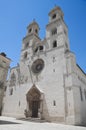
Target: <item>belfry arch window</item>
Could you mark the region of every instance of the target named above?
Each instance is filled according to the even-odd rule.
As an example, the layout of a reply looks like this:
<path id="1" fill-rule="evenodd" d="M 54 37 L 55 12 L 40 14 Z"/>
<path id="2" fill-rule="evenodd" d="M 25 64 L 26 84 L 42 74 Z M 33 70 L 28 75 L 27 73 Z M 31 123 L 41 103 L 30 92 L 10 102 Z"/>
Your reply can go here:
<path id="1" fill-rule="evenodd" d="M 32 32 L 32 28 L 30 28 L 28 32 L 31 33 Z"/>
<path id="2" fill-rule="evenodd" d="M 52 19 L 55 19 L 56 18 L 56 14 L 53 14 L 52 17 Z"/>
<path id="3" fill-rule="evenodd" d="M 53 43 L 53 48 L 57 47 L 57 42 L 56 39 Z"/>
<path id="4" fill-rule="evenodd" d="M 35 28 L 35 33 L 38 34 L 38 30 L 36 29 Z"/>
<path id="5" fill-rule="evenodd" d="M 57 28 L 53 28 L 55 29 L 52 29 L 51 34 L 53 35 L 57 34 Z"/>

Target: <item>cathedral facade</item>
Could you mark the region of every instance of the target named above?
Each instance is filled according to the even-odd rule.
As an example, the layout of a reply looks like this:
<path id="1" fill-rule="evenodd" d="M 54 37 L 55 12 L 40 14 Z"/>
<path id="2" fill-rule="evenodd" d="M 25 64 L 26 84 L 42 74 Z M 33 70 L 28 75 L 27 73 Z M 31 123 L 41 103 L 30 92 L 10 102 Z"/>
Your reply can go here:
<path id="1" fill-rule="evenodd" d="M 4 99 L 3 104 L 3 110 L 2 115 L 15 117 L 18 118 L 22 118 L 26 117 L 31 118 L 40 118 L 40 120 L 45 119 L 46 121 L 57 122 L 68 124 L 79 124 L 86 123 L 86 75 L 82 70 L 76 63 L 75 54 L 70 51 L 68 35 L 68 30 L 66 25 L 64 21 L 63 13 L 60 7 L 55 7 L 50 11 L 49 16 L 49 22 L 46 26 L 46 35 L 45 37 L 42 41 L 39 36 L 39 26 L 37 22 L 33 21 L 27 28 L 27 33 L 25 37 L 23 39 L 21 53 L 20 60 L 19 64 L 15 67 L 11 68 L 9 78 L 7 82 L 7 90 L 6 90 Z"/>

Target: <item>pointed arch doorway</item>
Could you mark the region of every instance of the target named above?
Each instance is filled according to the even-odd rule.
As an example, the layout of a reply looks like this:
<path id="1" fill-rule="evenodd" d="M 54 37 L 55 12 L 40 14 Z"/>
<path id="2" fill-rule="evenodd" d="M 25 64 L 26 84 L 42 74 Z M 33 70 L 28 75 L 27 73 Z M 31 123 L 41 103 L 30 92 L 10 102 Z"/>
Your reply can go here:
<path id="1" fill-rule="evenodd" d="M 41 93 L 38 88 L 34 85 L 33 85 L 26 95 L 28 107 L 30 115 L 31 116 L 29 117 L 38 118 L 39 109 L 41 108 L 41 104 L 42 102 L 41 97 Z"/>

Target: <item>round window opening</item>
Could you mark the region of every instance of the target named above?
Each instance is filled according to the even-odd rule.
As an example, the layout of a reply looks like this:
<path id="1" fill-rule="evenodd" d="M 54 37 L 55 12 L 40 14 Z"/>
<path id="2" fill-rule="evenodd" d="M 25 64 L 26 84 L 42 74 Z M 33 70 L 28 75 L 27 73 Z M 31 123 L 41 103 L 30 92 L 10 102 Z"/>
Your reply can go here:
<path id="1" fill-rule="evenodd" d="M 44 61 L 41 59 L 36 59 L 38 60 L 34 61 L 31 68 L 33 73 L 37 74 L 41 72 L 43 70 L 44 66 Z"/>

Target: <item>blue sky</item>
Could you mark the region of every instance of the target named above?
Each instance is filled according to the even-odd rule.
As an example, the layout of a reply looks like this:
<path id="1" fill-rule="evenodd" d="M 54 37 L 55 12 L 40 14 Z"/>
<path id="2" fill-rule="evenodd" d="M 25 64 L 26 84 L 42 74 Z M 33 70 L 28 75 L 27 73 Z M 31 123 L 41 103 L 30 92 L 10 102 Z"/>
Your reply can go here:
<path id="1" fill-rule="evenodd" d="M 40 36 L 42 40 L 44 38 L 46 34 L 45 33 L 46 26 L 48 22 L 48 14 L 51 9 L 56 5 L 60 6 L 62 9 L 64 13 L 64 19 L 66 24 L 67 24 L 69 32 L 69 36 L 70 46 L 71 51 L 75 53 L 77 62 L 84 71 L 86 72 L 86 0 L 0 0 L 0 52 L 4 52 L 8 55 L 6 56 L 12 59 L 11 67 L 16 66 L 20 59 L 20 53 L 22 45 L 22 40 L 23 38 L 26 34 L 26 28 L 30 22 L 34 19 L 37 21 L 40 27 Z"/>

